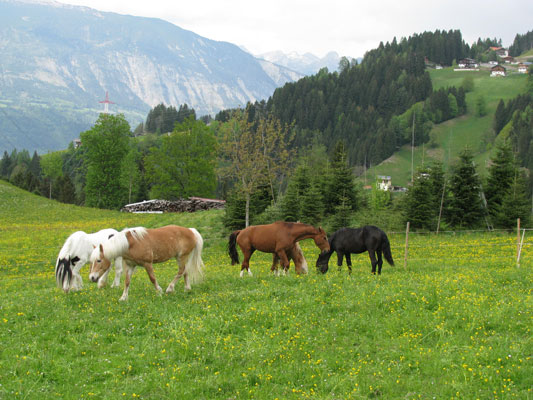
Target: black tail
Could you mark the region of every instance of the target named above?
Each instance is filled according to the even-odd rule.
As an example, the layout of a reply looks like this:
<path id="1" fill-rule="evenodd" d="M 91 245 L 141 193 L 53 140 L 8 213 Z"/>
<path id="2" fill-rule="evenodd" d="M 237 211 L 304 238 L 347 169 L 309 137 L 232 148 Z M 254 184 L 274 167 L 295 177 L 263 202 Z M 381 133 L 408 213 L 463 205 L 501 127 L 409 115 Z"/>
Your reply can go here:
<path id="1" fill-rule="evenodd" d="M 383 232 L 382 249 L 385 258 L 388 263 L 392 266 L 394 266 L 394 262 L 392 256 L 390 245 L 387 235 Z"/>
<path id="2" fill-rule="evenodd" d="M 61 288 L 65 291 L 68 291 L 70 287 L 70 283 L 72 278 L 72 270 L 70 264 L 70 257 L 65 258 L 57 259 L 57 262 L 55 270 L 57 286 Z"/>
<path id="3" fill-rule="evenodd" d="M 238 264 L 239 262 L 239 257 L 236 246 L 236 241 L 237 237 L 240 232 L 240 230 L 239 230 L 232 232 L 229 237 L 228 250 L 232 263 L 232 265 Z"/>

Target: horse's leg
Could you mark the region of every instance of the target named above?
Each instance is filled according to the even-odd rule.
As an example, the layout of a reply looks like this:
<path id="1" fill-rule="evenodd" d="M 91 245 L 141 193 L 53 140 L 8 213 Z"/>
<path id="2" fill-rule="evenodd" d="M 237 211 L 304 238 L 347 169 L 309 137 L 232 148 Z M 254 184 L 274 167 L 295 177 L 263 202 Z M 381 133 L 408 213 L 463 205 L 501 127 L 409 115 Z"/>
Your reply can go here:
<path id="1" fill-rule="evenodd" d="M 252 255 L 255 250 L 254 248 L 247 249 L 243 249 L 241 248 L 244 257 L 241 268 L 240 277 L 243 277 L 244 273 L 244 270 L 247 270 L 249 276 L 252 276 L 252 272 L 250 270 L 249 265 L 249 261 Z"/>
<path id="2" fill-rule="evenodd" d="M 185 269 L 187 258 L 190 255 L 184 256 L 186 255 L 182 255 L 178 257 L 177 256 L 177 260 L 179 268 L 177 275 L 175 277 L 169 285 L 166 290 L 167 295 L 168 294 L 173 292 L 175 288 L 175 285 L 179 279 L 183 276 L 184 276 L 185 285 L 185 289 L 186 291 L 191 289 L 189 283 L 187 274 L 185 274 Z"/>
<path id="3" fill-rule="evenodd" d="M 122 301 L 126 301 L 128 298 L 129 287 L 131 279 L 131 275 L 132 276 L 136 266 L 132 266 L 128 263 L 126 263 L 126 275 L 124 285 L 124 290 L 122 295 L 120 299 L 118 300 Z"/>
<path id="4" fill-rule="evenodd" d="M 106 285 L 108 276 L 110 272 L 111 268 L 111 267 L 98 279 L 98 283 L 97 286 L 99 289 L 104 287 Z"/>
<path id="5" fill-rule="evenodd" d="M 381 249 L 378 249 L 377 251 L 376 249 L 377 257 L 378 275 L 382 274 L 381 273 L 382 266 L 383 264 L 382 253 Z"/>
<path id="6" fill-rule="evenodd" d="M 274 275 L 279 276 L 279 272 L 278 268 L 279 262 L 279 257 L 275 254 L 277 253 L 273 253 L 273 262 L 271 267 L 271 271 Z"/>
<path id="7" fill-rule="evenodd" d="M 86 264 L 88 260 L 87 257 L 82 256 L 76 263 L 72 270 L 72 276 L 70 284 L 70 290 L 71 290 L 75 291 L 80 289 L 83 288 L 83 281 L 80 272 L 81 268 Z"/>
<path id="8" fill-rule="evenodd" d="M 279 257 L 281 266 L 282 266 L 284 275 L 287 273 L 290 265 L 290 263 L 289 261 L 286 253 L 285 250 L 281 249 L 276 252 L 277 256 Z"/>
<path id="9" fill-rule="evenodd" d="M 351 255 L 350 253 L 346 253 L 345 256 L 347 264 L 349 270 L 349 274 L 353 273 L 352 272 L 352 268 Z"/>
<path id="10" fill-rule="evenodd" d="M 160 295 L 162 293 L 162 289 L 159 285 L 156 279 L 153 267 L 154 266 L 150 263 L 145 263 L 144 266 L 148 275 L 150 280 L 154 286 L 157 292 L 158 291 Z"/>
<path id="11" fill-rule="evenodd" d="M 377 259 L 376 261 L 376 259 L 374 250 L 368 250 L 369 256 L 371 261 L 372 269 L 372 274 L 376 274 Z"/>
<path id="12" fill-rule="evenodd" d="M 122 257 L 117 257 L 115 260 L 115 275 L 113 283 L 111 286 L 113 289 L 113 287 L 117 287 L 120 285 L 120 281 L 123 270 L 123 261 Z"/>
<path id="13" fill-rule="evenodd" d="M 336 251 L 337 255 L 337 260 L 338 270 L 341 271 L 342 267 L 344 253 L 340 251 Z"/>

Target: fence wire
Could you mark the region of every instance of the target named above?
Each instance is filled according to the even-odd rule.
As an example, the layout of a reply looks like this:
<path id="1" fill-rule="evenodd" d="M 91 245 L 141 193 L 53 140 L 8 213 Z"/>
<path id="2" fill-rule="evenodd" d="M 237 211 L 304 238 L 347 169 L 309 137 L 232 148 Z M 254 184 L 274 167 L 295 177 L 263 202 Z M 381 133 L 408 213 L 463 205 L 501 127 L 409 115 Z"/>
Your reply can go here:
<path id="1" fill-rule="evenodd" d="M 414 262 L 421 262 L 440 263 L 444 265 L 456 264 L 479 263 L 478 259 L 473 258 L 485 257 L 488 262 L 516 263 L 519 251 L 521 260 L 529 260 L 530 249 L 533 245 L 533 235 L 527 236 L 532 229 L 520 229 L 524 236 L 522 246 L 517 251 L 517 233 L 509 230 L 475 230 L 424 232 L 414 231 L 408 233 L 409 238 L 407 264 Z M 44 238 L 38 235 L 30 226 L 19 227 L 24 234 L 15 238 L 6 236 L 16 230 L 13 226 L 8 229 L 0 228 L 0 272 L 17 273 L 24 273 L 23 269 L 42 268 L 42 272 L 48 272 L 54 267 L 57 255 L 64 242 L 55 240 L 49 244 L 37 243 Z M 394 232 L 387 232 L 395 261 L 399 264 L 404 260 L 406 232 Z M 304 246 L 309 262 L 314 244 L 310 243 Z M 51 231 L 46 237 L 50 239 L 56 238 Z M 358 257 L 351 257 L 354 263 L 360 262 Z M 368 262 L 368 258 L 364 257 L 364 262 Z"/>

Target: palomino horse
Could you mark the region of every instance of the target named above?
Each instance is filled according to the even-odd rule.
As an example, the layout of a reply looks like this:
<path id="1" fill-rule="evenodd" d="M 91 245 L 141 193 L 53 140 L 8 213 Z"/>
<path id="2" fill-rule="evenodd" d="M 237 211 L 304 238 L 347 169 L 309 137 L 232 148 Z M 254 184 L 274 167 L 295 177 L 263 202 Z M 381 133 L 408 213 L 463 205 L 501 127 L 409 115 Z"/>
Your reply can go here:
<path id="1" fill-rule="evenodd" d="M 118 232 L 113 229 L 104 229 L 92 234 L 88 234 L 82 231 L 78 231 L 72 234 L 68 237 L 60 251 L 56 262 L 55 271 L 57 285 L 66 292 L 70 290 L 80 290 L 83 286 L 83 282 L 79 270 L 88 262 L 94 247 L 106 241 Z M 122 258 L 118 256 L 115 260 L 115 276 L 112 287 L 119 286 L 122 272 Z M 101 278 L 98 283 L 98 287 L 101 288 L 106 284 L 108 275 L 110 270 L 108 270 Z"/>
<path id="2" fill-rule="evenodd" d="M 316 263 L 316 267 L 323 273 L 328 272 L 328 262 L 333 252 L 337 252 L 338 263 L 339 269 L 342 265 L 343 256 L 346 257 L 349 273 L 352 273 L 350 253 L 358 254 L 368 250 L 372 268 L 372 273 L 376 274 L 376 266 L 378 275 L 381 274 L 382 264 L 383 264 L 382 253 L 389 264 L 394 267 L 394 262 L 391 254 L 390 243 L 386 234 L 376 226 L 368 225 L 361 228 L 342 228 L 332 234 L 329 240 L 331 250 L 320 255 Z"/>
<path id="3" fill-rule="evenodd" d="M 295 270 L 297 274 L 308 274 L 308 265 L 301 248 L 298 242 L 296 242 L 293 247 L 286 252 L 288 260 L 293 260 L 295 265 Z M 278 264 L 279 266 L 279 257 L 275 252 L 273 255 L 273 262 L 271 270 L 275 275 L 279 275 Z M 283 268 L 283 274 L 285 274 L 285 270 Z"/>
<path id="4" fill-rule="evenodd" d="M 249 266 L 249 260 L 254 251 L 257 250 L 268 253 L 272 253 L 277 256 L 285 272 L 288 271 L 289 263 L 287 252 L 292 249 L 295 243 L 304 239 L 312 238 L 317 246 L 324 252 L 330 249 L 325 231 L 321 228 L 316 228 L 311 225 L 292 222 L 278 221 L 271 224 L 263 225 L 250 226 L 242 230 L 235 231 L 230 235 L 228 248 L 230 257 L 233 265 L 239 263 L 239 258 L 236 246 L 237 243 L 243 253 L 244 259 L 242 263 L 240 275 L 242 277 L 246 269 L 249 275 L 252 275 Z"/>
<path id="5" fill-rule="evenodd" d="M 124 290 L 120 300 L 127 301 L 130 281 L 136 266 L 143 266 L 146 270 L 151 281 L 158 292 L 162 292 L 154 273 L 153 264 L 164 262 L 175 257 L 179 266 L 179 271 L 167 288 L 166 293 L 173 292 L 176 283 L 180 277 L 184 276 L 185 290 L 191 290 L 190 283 L 197 283 L 202 279 L 204 266 L 201 256 L 203 245 L 203 239 L 197 230 L 193 228 L 186 228 L 174 225 L 153 229 L 148 229 L 141 227 L 126 229 L 116 235 L 93 250 L 91 257 L 91 269 L 89 277 L 91 281 L 96 282 L 110 267 L 110 259 L 118 256 L 122 257 L 127 267 Z"/>

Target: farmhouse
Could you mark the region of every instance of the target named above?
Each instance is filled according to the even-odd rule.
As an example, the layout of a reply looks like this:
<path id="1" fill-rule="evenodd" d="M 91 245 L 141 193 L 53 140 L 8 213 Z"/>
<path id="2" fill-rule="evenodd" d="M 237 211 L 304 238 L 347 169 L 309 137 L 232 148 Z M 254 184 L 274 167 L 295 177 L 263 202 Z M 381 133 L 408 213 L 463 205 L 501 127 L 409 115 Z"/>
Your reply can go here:
<path id="1" fill-rule="evenodd" d="M 479 63 L 473 59 L 467 58 L 463 59 L 458 62 L 458 67 L 462 69 L 474 69 L 479 68 Z"/>
<path id="2" fill-rule="evenodd" d="M 519 73 L 523 73 L 524 74 L 528 72 L 528 69 L 526 65 L 522 63 L 521 62 L 518 66 L 518 71 Z"/>
<path id="3" fill-rule="evenodd" d="M 492 66 L 490 76 L 492 77 L 501 76 L 505 77 L 506 75 L 506 68 L 501 65 L 497 65 L 493 67 Z"/>
<path id="4" fill-rule="evenodd" d="M 381 190 L 386 191 L 391 191 L 392 189 L 392 183 L 391 176 L 378 175 L 377 189 Z"/>
<path id="5" fill-rule="evenodd" d="M 495 52 L 499 57 L 504 57 L 508 56 L 508 50 L 502 47 L 490 47 L 490 50 Z"/>

